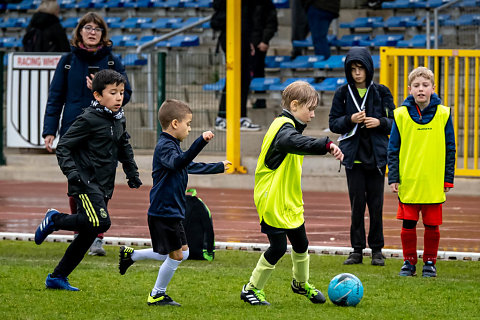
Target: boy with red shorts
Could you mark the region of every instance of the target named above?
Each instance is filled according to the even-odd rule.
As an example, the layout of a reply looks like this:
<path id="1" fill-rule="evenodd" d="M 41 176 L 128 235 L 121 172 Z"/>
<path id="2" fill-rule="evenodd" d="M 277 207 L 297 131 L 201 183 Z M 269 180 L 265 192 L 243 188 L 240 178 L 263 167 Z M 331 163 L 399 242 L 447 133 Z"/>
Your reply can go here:
<path id="1" fill-rule="evenodd" d="M 399 203 L 397 219 L 403 220 L 401 235 L 404 263 L 399 274 L 401 276 L 416 276 L 417 255 L 416 248 L 417 243 L 416 228 L 420 211 L 425 228 L 424 237 L 423 269 L 422 273 L 423 277 L 436 277 L 437 273 L 435 265 L 437 256 L 440 237 L 439 227 L 442 223 L 442 204 L 446 199 L 445 192 L 449 191 L 453 186 L 455 163 L 455 139 L 450 108 L 441 105 L 441 100 L 434 92 L 435 88 L 433 72 L 425 67 L 418 67 L 411 72 L 408 77 L 408 86 L 410 93 L 401 106 L 394 111 L 394 119 L 388 147 L 389 184 L 393 193 L 398 193 Z"/>

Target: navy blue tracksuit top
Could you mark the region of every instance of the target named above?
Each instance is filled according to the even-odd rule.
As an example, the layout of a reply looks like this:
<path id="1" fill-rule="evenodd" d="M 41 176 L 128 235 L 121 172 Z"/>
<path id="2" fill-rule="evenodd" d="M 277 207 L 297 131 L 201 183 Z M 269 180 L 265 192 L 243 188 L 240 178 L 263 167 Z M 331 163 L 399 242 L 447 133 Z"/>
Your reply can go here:
<path id="1" fill-rule="evenodd" d="M 224 166 L 223 162 L 211 163 L 197 163 L 192 161 L 207 144 L 202 135 L 196 139 L 187 151 L 183 152 L 180 147 L 180 141 L 167 133 L 162 132 L 160 136 L 154 152 L 152 170 L 153 186 L 150 192 L 150 206 L 148 211 L 148 215 L 164 218 L 176 218 L 185 219 L 185 214 L 186 198 L 185 193 L 188 182 L 188 174 L 212 174 L 224 172 Z"/>

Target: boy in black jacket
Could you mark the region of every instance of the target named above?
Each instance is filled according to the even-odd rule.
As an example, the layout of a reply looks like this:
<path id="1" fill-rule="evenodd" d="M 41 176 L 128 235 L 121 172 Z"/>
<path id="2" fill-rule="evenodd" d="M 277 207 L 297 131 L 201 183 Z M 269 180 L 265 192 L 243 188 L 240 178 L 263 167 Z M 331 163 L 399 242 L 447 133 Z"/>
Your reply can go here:
<path id="1" fill-rule="evenodd" d="M 351 244 L 354 250 L 343 264 L 357 264 L 362 263 L 363 251 L 366 247 L 364 219 L 366 205 L 368 205 L 370 220 L 368 243 L 372 251 L 372 265 L 384 266 L 384 258 L 381 252 L 384 244 L 382 215 L 383 211 L 384 185 L 387 157 L 388 135 L 392 127 L 394 105 L 392 95 L 387 87 L 373 82 L 374 70 L 373 61 L 367 49 L 359 47 L 353 47 L 348 53 L 345 60 L 345 72 L 348 83 L 337 89 L 334 96 L 329 117 L 329 127 L 332 132 L 341 134 L 339 146 L 345 156 L 343 162 L 345 167 L 351 207 L 351 225 L 350 232 Z"/>
<path id="2" fill-rule="evenodd" d="M 35 233 L 35 241 L 37 245 L 41 244 L 49 234 L 56 230 L 78 231 L 78 235 L 67 249 L 63 257 L 53 272 L 46 277 L 46 288 L 76 291 L 80 290 L 70 285 L 67 278 L 81 261 L 95 239 L 98 233 L 107 231 L 111 224 L 107 208 L 107 204 L 113 193 L 117 163 L 121 161 L 130 188 L 139 188 L 142 183 L 139 176 L 128 134 L 126 130 L 126 122 L 122 106 L 123 97 L 126 80 L 122 75 L 108 68 L 97 73 L 92 84 L 95 99 L 90 106 L 77 119 L 59 141 L 56 152 L 59 165 L 68 180 L 68 194 L 74 197 L 77 204 L 78 214 L 72 215 L 61 213 L 54 209 L 49 209 Z"/>

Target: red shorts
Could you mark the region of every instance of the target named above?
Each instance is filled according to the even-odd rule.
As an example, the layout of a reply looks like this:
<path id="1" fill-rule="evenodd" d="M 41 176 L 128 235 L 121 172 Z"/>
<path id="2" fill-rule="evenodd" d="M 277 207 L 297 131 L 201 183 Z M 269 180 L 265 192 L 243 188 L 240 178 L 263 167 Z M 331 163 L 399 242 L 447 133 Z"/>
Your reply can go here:
<path id="1" fill-rule="evenodd" d="M 397 214 L 397 219 L 404 220 L 408 220 L 419 221 L 419 212 L 422 211 L 422 218 L 424 225 L 437 226 L 442 224 L 442 204 L 404 204 L 400 202 L 399 203 Z"/>

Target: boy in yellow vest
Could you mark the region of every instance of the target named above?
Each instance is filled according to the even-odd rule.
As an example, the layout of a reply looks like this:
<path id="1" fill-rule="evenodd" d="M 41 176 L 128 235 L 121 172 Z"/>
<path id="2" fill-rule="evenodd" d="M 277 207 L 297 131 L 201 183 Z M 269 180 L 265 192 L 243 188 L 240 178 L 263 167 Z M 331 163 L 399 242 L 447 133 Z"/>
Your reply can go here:
<path id="1" fill-rule="evenodd" d="M 309 269 L 308 240 L 306 234 L 303 214 L 304 210 L 302 197 L 301 182 L 303 155 L 323 155 L 329 152 L 338 160 L 343 160 L 343 153 L 328 137 L 316 138 L 301 135 L 304 130 L 313 117 L 319 100 L 317 93 L 311 85 L 303 81 L 296 81 L 288 86 L 282 93 L 282 114 L 273 121 L 264 138 L 255 173 L 254 201 L 260 218 L 261 231 L 267 235 L 271 246 L 261 256 L 247 284 L 243 286 L 241 294 L 242 300 L 253 305 L 269 305 L 265 298 L 263 289 L 276 264 L 285 253 L 287 248 L 287 236 L 292 246 L 293 279 L 291 286 L 294 293 L 305 295 L 312 303 L 324 303 L 326 300 L 323 294 L 312 285 L 308 283 Z"/>
<path id="2" fill-rule="evenodd" d="M 442 223 L 442 204 L 446 199 L 445 193 L 453 187 L 455 163 L 455 138 L 450 109 L 442 105 L 439 97 L 435 93 L 434 76 L 432 71 L 424 67 L 418 67 L 411 72 L 408 77 L 408 86 L 410 93 L 401 106 L 394 111 L 394 119 L 388 148 L 389 184 L 393 193 L 398 193 L 399 203 L 397 214 L 397 219 L 403 220 L 401 235 L 404 263 L 399 274 L 401 276 L 415 276 L 417 259 L 416 244 L 417 244 L 416 227 L 421 211 L 423 223 L 425 227 L 424 238 L 423 268 L 422 273 L 423 277 L 436 277 L 437 273 L 435 265 L 437 256 L 440 236 L 439 227 Z"/>

